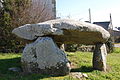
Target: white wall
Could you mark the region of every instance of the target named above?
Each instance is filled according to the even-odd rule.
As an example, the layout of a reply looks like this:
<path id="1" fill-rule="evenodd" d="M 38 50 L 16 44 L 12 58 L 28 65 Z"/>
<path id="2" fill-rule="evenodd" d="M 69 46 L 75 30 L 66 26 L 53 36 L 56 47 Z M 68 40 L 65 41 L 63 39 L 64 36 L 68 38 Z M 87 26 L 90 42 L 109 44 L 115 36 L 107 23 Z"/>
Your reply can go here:
<path id="1" fill-rule="evenodd" d="M 40 16 L 42 20 L 43 18 L 44 20 L 43 21 L 49 20 L 50 19 L 54 19 L 55 18 L 55 14 L 56 14 L 53 9 L 54 9 L 54 3 L 53 5 L 52 0 L 32 0 L 31 14 L 33 16 L 40 15 L 42 16 Z"/>

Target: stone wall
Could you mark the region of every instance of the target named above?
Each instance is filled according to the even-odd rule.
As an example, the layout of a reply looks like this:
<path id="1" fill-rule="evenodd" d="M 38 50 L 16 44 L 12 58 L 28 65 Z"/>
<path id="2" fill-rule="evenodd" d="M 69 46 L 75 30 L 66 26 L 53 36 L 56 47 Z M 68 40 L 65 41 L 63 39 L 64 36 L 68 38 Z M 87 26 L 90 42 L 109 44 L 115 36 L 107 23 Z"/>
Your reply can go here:
<path id="1" fill-rule="evenodd" d="M 77 48 L 77 51 L 88 52 L 93 52 L 94 51 L 94 47 L 96 47 L 92 45 L 88 46 L 83 45 L 83 46 Z"/>

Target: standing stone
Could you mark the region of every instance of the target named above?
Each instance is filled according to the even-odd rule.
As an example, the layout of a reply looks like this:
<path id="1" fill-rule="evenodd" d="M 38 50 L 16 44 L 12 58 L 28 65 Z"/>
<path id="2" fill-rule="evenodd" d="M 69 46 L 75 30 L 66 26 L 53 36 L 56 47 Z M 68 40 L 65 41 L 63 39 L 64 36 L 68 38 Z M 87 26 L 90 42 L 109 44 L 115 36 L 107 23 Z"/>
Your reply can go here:
<path id="1" fill-rule="evenodd" d="M 64 75 L 69 74 L 70 70 L 70 65 L 68 59 L 66 58 L 66 54 L 56 46 L 52 39 L 53 38 L 47 37 L 39 37 L 36 41 L 32 43 L 27 45 L 24 50 L 23 53 L 21 60 L 23 69 L 24 72 L 31 73 L 49 74 L 50 75 Z"/>
<path id="2" fill-rule="evenodd" d="M 98 70 L 105 71 L 106 71 L 107 67 L 106 66 L 106 60 L 107 52 L 105 44 L 99 43 L 97 44 L 96 44 L 93 56 L 93 68 Z"/>
<path id="3" fill-rule="evenodd" d="M 59 48 L 60 49 L 63 51 L 65 51 L 65 44 L 59 43 L 57 43 L 57 45 Z"/>

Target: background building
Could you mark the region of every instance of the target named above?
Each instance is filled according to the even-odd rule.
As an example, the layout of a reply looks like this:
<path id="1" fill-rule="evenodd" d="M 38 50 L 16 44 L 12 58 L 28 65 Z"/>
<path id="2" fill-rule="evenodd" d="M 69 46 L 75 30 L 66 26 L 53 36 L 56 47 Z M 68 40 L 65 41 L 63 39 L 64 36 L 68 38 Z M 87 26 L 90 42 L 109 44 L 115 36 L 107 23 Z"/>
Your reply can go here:
<path id="1" fill-rule="evenodd" d="M 41 22 L 44 21 L 52 19 L 55 19 L 56 17 L 56 0 L 32 0 L 32 7 L 31 5 L 30 10 L 31 14 L 30 12 L 31 17 L 35 18 L 35 17 L 39 20 L 35 22 L 38 22 L 40 19 Z"/>
<path id="2" fill-rule="evenodd" d="M 95 24 L 101 26 L 108 31 L 110 31 L 108 32 L 112 35 L 111 36 L 113 39 L 115 43 L 120 43 L 120 28 L 118 27 L 113 28 L 112 22 L 110 21 L 106 21 L 102 22 L 96 22 L 92 23 Z"/>

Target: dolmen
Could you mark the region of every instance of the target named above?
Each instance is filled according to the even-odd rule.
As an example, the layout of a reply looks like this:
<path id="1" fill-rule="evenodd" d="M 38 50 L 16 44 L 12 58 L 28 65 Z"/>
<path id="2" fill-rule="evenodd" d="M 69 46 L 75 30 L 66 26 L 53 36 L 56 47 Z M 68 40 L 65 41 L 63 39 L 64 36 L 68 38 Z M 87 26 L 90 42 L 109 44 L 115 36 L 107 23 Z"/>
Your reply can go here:
<path id="1" fill-rule="evenodd" d="M 105 43 L 110 37 L 110 33 L 100 26 L 94 24 L 78 21 L 73 20 L 69 19 L 54 19 L 56 20 L 51 20 L 35 24 L 27 24 L 14 29 L 12 32 L 13 33 L 17 35 L 18 37 L 32 41 L 32 43 L 26 45 L 26 46 L 23 52 L 21 59 L 23 71 L 30 73 L 48 74 L 53 75 L 65 75 L 69 74 L 71 67 L 69 61 L 66 56 L 66 54 L 58 47 L 59 45 L 57 44 L 80 44 L 95 45 L 95 49 L 93 53 L 93 68 L 98 70 L 105 71 L 106 71 L 107 67 L 106 66 L 106 59 L 107 53 Z"/>

